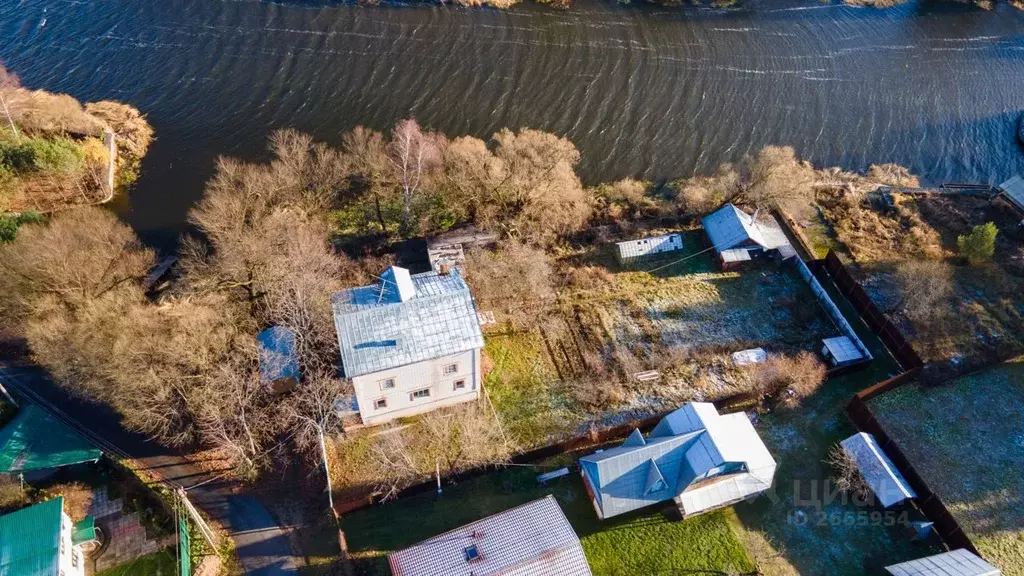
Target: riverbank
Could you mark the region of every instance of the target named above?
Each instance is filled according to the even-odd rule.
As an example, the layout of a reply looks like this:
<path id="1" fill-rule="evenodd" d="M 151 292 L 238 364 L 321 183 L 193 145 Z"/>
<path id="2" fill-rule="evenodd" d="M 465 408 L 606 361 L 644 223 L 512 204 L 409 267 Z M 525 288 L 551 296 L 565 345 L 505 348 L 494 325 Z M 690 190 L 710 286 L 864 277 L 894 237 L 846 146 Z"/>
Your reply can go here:
<path id="1" fill-rule="evenodd" d="M 152 138 L 153 130 L 139 110 L 129 105 L 109 100 L 84 104 L 70 96 L 22 87 L 17 77 L 0 63 L 0 214 L 7 213 L 15 223 L 26 214 L 44 214 L 81 206 L 106 203 L 132 185 L 138 177 L 141 164 Z"/>

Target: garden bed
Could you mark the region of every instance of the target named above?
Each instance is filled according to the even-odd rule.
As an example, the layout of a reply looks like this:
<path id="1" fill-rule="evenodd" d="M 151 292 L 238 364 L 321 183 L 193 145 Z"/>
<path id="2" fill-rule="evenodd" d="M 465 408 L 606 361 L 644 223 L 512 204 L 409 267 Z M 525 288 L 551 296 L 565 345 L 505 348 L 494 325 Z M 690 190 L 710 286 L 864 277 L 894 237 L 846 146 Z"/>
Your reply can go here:
<path id="1" fill-rule="evenodd" d="M 1024 510 L 1020 505 L 1024 497 L 1024 478 L 1021 474 L 1021 464 L 1024 460 L 1024 422 L 1021 418 L 1021 408 L 1024 404 L 1024 356 L 935 388 L 909 384 L 871 399 L 868 403 L 879 422 L 914 467 L 931 490 L 945 505 L 983 557 L 1000 567 L 1007 576 L 1024 576 Z"/>
<path id="2" fill-rule="evenodd" d="M 613 425 L 672 409 L 687 401 L 712 401 L 751 391 L 751 370 L 734 367 L 730 353 L 759 346 L 771 353 L 791 355 L 801 351 L 817 352 L 822 338 L 840 333 L 791 263 L 764 262 L 742 272 L 719 272 L 710 253 L 701 251 L 700 230 L 684 234 L 687 249 L 623 270 L 607 257 L 593 256 L 565 274 L 574 276 L 578 270 L 589 269 L 588 280 L 559 289 L 555 303 L 532 330 L 514 330 L 504 325 L 488 331 L 486 353 L 494 364 L 484 383 L 501 418 L 525 448 L 540 445 L 566 434 L 578 434 L 584 427 Z M 653 370 L 651 379 L 637 376 Z"/>

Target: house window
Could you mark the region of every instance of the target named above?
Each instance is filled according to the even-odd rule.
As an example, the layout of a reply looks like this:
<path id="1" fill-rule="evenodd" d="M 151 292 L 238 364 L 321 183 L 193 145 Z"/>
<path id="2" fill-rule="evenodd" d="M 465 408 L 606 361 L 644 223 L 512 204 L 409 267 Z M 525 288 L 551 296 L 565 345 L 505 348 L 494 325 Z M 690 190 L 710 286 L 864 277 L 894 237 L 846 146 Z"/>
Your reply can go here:
<path id="1" fill-rule="evenodd" d="M 377 410 L 382 409 L 387 407 L 387 402 L 386 398 L 380 398 L 382 399 L 378 399 L 374 400 L 374 409 Z"/>
<path id="2" fill-rule="evenodd" d="M 78 568 L 78 560 L 79 562 L 77 551 L 76 553 L 73 549 L 71 557 L 71 561 L 72 567 Z"/>
<path id="3" fill-rule="evenodd" d="M 387 390 L 395 388 L 395 378 L 387 378 L 378 382 L 381 390 Z"/>
<path id="4" fill-rule="evenodd" d="M 453 382 L 453 391 L 455 391 L 464 390 L 466 386 L 466 382 L 465 379 L 461 379 Z"/>
<path id="5" fill-rule="evenodd" d="M 448 375 L 452 375 L 458 373 L 458 363 L 453 363 L 444 366 L 442 371 L 443 375 L 447 376 Z"/>
<path id="6" fill-rule="evenodd" d="M 466 562 L 471 562 L 480 558 L 478 549 L 476 545 L 472 545 L 464 549 L 464 554 Z"/>
<path id="7" fill-rule="evenodd" d="M 430 388 L 426 389 L 423 389 L 411 392 L 410 395 L 410 401 L 422 398 L 428 398 L 430 395 Z"/>

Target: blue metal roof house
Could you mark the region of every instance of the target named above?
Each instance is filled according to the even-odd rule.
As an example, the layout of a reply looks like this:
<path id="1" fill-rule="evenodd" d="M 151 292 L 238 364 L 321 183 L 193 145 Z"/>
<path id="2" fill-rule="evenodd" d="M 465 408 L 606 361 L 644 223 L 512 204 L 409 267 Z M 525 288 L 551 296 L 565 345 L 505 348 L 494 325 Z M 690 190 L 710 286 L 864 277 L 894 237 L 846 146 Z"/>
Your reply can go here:
<path id="1" fill-rule="evenodd" d="M 622 445 L 580 458 L 581 474 L 598 516 L 605 519 L 672 499 L 686 518 L 754 497 L 771 487 L 777 465 L 744 413 L 720 415 L 711 403 L 689 403 L 664 417 L 646 439 L 636 429 Z"/>
<path id="2" fill-rule="evenodd" d="M 301 376 L 296 346 L 296 334 L 294 330 L 285 326 L 271 326 L 258 335 L 260 379 L 263 384 L 270 386 L 275 392 L 280 393 L 290 391 L 297 386 Z"/>
<path id="3" fill-rule="evenodd" d="M 718 210 L 704 217 L 701 221 L 710 242 L 718 255 L 722 267 L 727 269 L 752 260 L 766 254 L 778 253 L 784 260 L 797 254 L 793 248 L 775 218 L 769 214 L 760 214 L 750 215 L 731 204 L 727 204 Z"/>
<path id="4" fill-rule="evenodd" d="M 332 304 L 344 376 L 352 380 L 363 424 L 371 425 L 478 398 L 481 381 L 480 352 L 483 347 L 483 337 L 474 300 L 468 286 L 455 267 L 445 273 L 431 272 L 412 275 L 407 269 L 391 266 L 380 275 L 378 284 L 345 290 L 332 295 Z"/>

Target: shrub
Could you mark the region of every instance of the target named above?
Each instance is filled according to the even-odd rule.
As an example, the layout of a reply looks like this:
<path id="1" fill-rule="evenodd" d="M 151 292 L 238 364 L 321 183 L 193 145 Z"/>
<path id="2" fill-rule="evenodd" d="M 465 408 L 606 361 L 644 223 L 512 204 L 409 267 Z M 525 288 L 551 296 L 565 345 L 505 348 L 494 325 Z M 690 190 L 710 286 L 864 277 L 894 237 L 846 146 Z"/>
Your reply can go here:
<path id="1" fill-rule="evenodd" d="M 73 141 L 62 138 L 50 140 L 38 138 L 24 139 L 20 142 L 0 141 L 0 164 L 15 173 L 44 171 L 59 172 L 73 172 L 81 167 L 83 160 L 83 153 Z"/>
<path id="2" fill-rule="evenodd" d="M 22 507 L 27 503 L 27 499 L 19 481 L 13 477 L 5 475 L 0 475 L 0 512 L 6 513 L 14 511 Z"/>
<path id="3" fill-rule="evenodd" d="M 995 248 L 995 240 L 998 233 L 998 230 L 994 223 L 990 222 L 974 227 L 969 235 L 962 235 L 958 237 L 957 242 L 958 249 L 961 255 L 967 259 L 969 263 L 976 264 L 991 260 L 994 254 Z"/>
<path id="4" fill-rule="evenodd" d="M 753 391 L 763 397 L 778 397 L 781 403 L 796 405 L 803 399 L 815 393 L 825 381 L 826 367 L 813 353 L 803 351 L 793 356 L 773 356 L 768 361 L 755 366 L 753 377 Z"/>
<path id="5" fill-rule="evenodd" d="M 17 236 L 18 222 L 17 218 L 7 215 L 0 215 L 0 244 L 6 244 L 13 243 Z"/>
<path id="6" fill-rule="evenodd" d="M 852 458 L 841 445 L 836 444 L 829 450 L 826 462 L 834 471 L 833 479 L 839 489 L 844 492 L 863 496 L 868 493 L 869 487 Z"/>
<path id="7" fill-rule="evenodd" d="M 93 499 L 93 490 L 81 482 L 68 482 L 54 485 L 46 489 L 46 493 L 52 498 L 63 496 L 64 500 L 64 510 L 71 517 L 72 521 L 80 521 L 86 517 Z"/>

